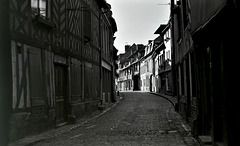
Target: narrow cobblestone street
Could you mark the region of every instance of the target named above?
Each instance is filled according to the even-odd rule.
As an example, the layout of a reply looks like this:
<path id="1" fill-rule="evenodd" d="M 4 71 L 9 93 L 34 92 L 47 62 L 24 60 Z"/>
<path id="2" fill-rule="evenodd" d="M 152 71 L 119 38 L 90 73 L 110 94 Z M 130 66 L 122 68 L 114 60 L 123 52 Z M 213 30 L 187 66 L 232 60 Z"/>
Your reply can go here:
<path id="1" fill-rule="evenodd" d="M 80 126 L 68 132 L 55 137 L 35 144 L 36 146 L 47 145 L 55 145 L 59 146 L 74 145 L 132 145 L 149 145 L 172 146 L 193 146 L 198 145 L 196 141 L 190 136 L 190 131 L 189 127 L 179 115 L 179 114 L 175 112 L 173 107 L 171 103 L 165 99 L 158 96 L 147 93 L 141 92 L 121 92 L 122 99 L 117 104 L 105 113 L 91 121 L 83 124 Z"/>

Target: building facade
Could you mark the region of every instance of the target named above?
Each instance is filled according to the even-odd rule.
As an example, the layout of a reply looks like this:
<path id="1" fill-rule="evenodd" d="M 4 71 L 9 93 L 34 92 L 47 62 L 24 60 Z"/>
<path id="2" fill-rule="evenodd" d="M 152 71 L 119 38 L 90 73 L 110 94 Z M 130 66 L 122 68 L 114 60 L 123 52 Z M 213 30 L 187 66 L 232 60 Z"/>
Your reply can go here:
<path id="1" fill-rule="evenodd" d="M 136 47 L 137 48 L 132 50 L 134 50 L 128 58 L 130 60 L 132 76 L 132 90 L 135 91 L 139 91 L 141 87 L 140 72 L 140 61 L 143 56 L 144 52 L 144 45 L 140 44 L 135 45 L 134 43 L 132 47 Z"/>
<path id="2" fill-rule="evenodd" d="M 177 95 L 179 102 L 178 101 L 179 107 L 179 111 L 184 118 L 189 122 L 192 123 L 193 121 L 196 117 L 197 112 L 197 107 L 194 80 L 194 72 L 193 55 L 192 50 L 193 42 L 191 37 L 190 28 L 188 24 L 190 18 L 188 14 L 190 7 L 189 9 L 189 4 L 187 1 L 182 3 L 179 0 L 176 4 L 172 13 L 174 13 L 174 16 L 172 16 L 173 24 L 172 30 L 174 34 L 173 39 L 174 62 L 173 67 L 174 65 L 174 71 L 176 75 L 175 77 L 177 82 L 175 82 L 175 83 L 177 87 Z M 183 16 L 184 14 L 184 18 L 183 20 Z"/>
<path id="3" fill-rule="evenodd" d="M 144 45 L 140 44 L 133 44 L 132 46 L 126 45 L 125 48 L 125 52 L 124 54 L 120 54 L 119 57 L 118 65 L 119 67 L 118 72 L 119 76 L 118 81 L 118 90 L 121 91 L 126 91 L 131 90 L 133 91 L 140 90 L 141 83 L 140 80 L 140 61 L 143 56 L 144 52 Z"/>
<path id="4" fill-rule="evenodd" d="M 115 20 L 112 16 L 111 5 L 107 4 L 107 9 L 103 9 L 103 11 L 99 14 L 102 15 L 100 23 L 101 27 L 100 28 L 101 38 L 100 36 L 101 42 L 101 72 L 100 76 L 101 80 L 101 96 L 102 104 L 108 103 L 114 101 L 115 99 L 115 65 L 116 57 L 114 60 L 114 56 L 117 52 L 113 50 L 115 49 L 113 43 L 114 45 L 114 34 L 117 30 L 117 26 Z"/>
<path id="5" fill-rule="evenodd" d="M 154 92 L 159 92 L 159 93 L 172 95 L 172 88 L 173 84 L 172 79 L 172 73 L 171 69 L 172 69 L 171 44 L 170 23 L 166 24 L 162 24 L 155 32 L 155 34 L 159 34 L 161 38 L 159 41 L 159 42 L 155 49 L 154 58 L 155 78 L 155 87 Z"/>
<path id="6" fill-rule="evenodd" d="M 130 47 L 131 47 L 130 45 L 126 45 L 125 48 L 125 53 L 121 54 L 119 54 L 119 59 L 118 64 L 119 68 L 118 70 L 119 74 L 118 85 L 118 90 L 121 91 L 126 91 L 131 90 L 131 85 L 132 85 L 131 81 L 132 77 L 130 66 L 130 60 L 127 58 L 131 55 L 131 51 Z"/>
<path id="7" fill-rule="evenodd" d="M 26 135 L 38 133 L 74 121 L 83 115 L 96 110 L 103 99 L 102 97 L 103 93 L 113 95 L 114 77 L 113 70 L 113 36 L 116 31 L 116 24 L 111 15 L 110 6 L 103 0 L 70 0 L 72 1 L 57 0 L 53 1 L 49 0 L 10 0 L 2 4 L 8 7 L 7 15 L 8 25 L 3 25 L 1 29 L 6 29 L 6 39 L 6 49 L 12 51 L 5 53 L 11 58 L 6 58 L 12 63 L 8 63 L 11 67 L 9 71 L 11 78 L 10 82 L 11 92 L 7 105 L 10 113 L 8 118 L 9 124 L 7 130 L 8 136 L 10 141 L 20 138 Z M 105 82 L 112 82 L 110 86 L 105 89 L 103 87 Z"/>
<path id="8" fill-rule="evenodd" d="M 144 56 L 141 60 L 140 66 L 140 70 L 141 86 L 141 91 L 152 91 L 154 87 L 153 84 L 154 80 L 153 75 L 154 69 L 153 67 L 154 65 L 152 57 L 154 51 L 154 47 L 155 41 L 153 40 L 149 40 L 149 41 L 145 48 Z"/>
<path id="9" fill-rule="evenodd" d="M 172 39 L 174 55 L 174 66 L 176 73 L 176 91 L 178 98 L 179 112 L 192 126 L 192 134 L 197 137 L 201 144 L 203 145 L 206 137 L 211 140 L 209 144 L 212 145 L 239 145 L 239 141 L 237 139 L 240 137 L 238 133 L 234 134 L 234 131 L 239 130 L 239 121 L 235 118 L 240 116 L 239 110 L 236 110 L 237 105 L 236 100 L 231 96 L 237 89 L 232 86 L 229 88 L 230 83 L 238 77 L 233 75 L 232 76 L 231 63 L 236 61 L 236 55 L 231 53 L 231 49 L 238 45 L 239 38 L 230 36 L 237 36 L 239 29 L 239 20 L 237 19 L 239 16 L 239 2 L 232 0 L 199 1 L 191 0 L 186 1 L 182 0 L 176 1 L 172 0 L 171 5 L 172 33 L 174 38 Z"/>

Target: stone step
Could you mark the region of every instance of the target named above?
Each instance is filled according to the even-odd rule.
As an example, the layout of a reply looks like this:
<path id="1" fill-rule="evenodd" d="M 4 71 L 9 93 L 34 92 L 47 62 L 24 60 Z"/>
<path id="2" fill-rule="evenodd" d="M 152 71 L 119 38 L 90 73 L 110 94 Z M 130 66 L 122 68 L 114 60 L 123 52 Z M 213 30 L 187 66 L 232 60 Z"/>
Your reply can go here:
<path id="1" fill-rule="evenodd" d="M 199 136 L 198 139 L 199 142 L 201 146 L 208 146 L 213 144 L 212 137 L 208 135 L 201 135 L 203 136 Z"/>

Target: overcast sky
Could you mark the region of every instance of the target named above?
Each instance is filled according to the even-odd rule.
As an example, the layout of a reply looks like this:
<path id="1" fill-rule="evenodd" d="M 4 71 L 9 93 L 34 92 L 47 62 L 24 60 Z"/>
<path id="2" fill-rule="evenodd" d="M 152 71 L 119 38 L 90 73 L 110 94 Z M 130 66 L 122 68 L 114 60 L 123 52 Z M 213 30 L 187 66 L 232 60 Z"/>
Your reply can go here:
<path id="1" fill-rule="evenodd" d="M 148 42 L 148 40 L 152 40 L 156 38 L 158 35 L 154 35 L 154 33 L 161 24 L 165 24 L 168 22 L 170 13 L 170 5 L 161 5 L 163 4 L 167 4 L 171 1 L 169 0 L 105 0 L 112 6 L 113 16 L 116 21 L 118 29 L 119 30 L 115 33 L 116 39 L 114 43 L 115 47 L 119 50 L 118 53 L 124 53 L 124 47 L 126 44 L 131 45 L 134 43 L 138 44 L 142 44 L 146 45 Z"/>

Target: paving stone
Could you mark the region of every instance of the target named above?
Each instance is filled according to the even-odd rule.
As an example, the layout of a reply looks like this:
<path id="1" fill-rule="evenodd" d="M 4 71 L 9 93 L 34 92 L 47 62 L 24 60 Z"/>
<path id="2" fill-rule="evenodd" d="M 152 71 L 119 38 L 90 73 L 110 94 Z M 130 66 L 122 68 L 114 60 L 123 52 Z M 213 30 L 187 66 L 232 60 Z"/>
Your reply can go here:
<path id="1" fill-rule="evenodd" d="M 186 124 L 178 113 L 175 112 L 174 108 L 170 102 L 165 99 L 158 96 L 142 92 L 125 92 L 122 100 L 120 100 L 118 104 L 102 115 L 69 131 L 69 132 L 61 134 L 50 139 L 33 144 L 37 146 L 48 145 L 56 145 L 60 146 L 71 145 L 88 145 L 95 146 L 115 145 L 120 146 L 118 145 L 130 146 L 135 145 L 139 146 L 144 145 L 176 146 L 198 146 L 198 144 L 189 134 L 189 130 L 187 131 L 183 128 L 183 124 Z"/>

